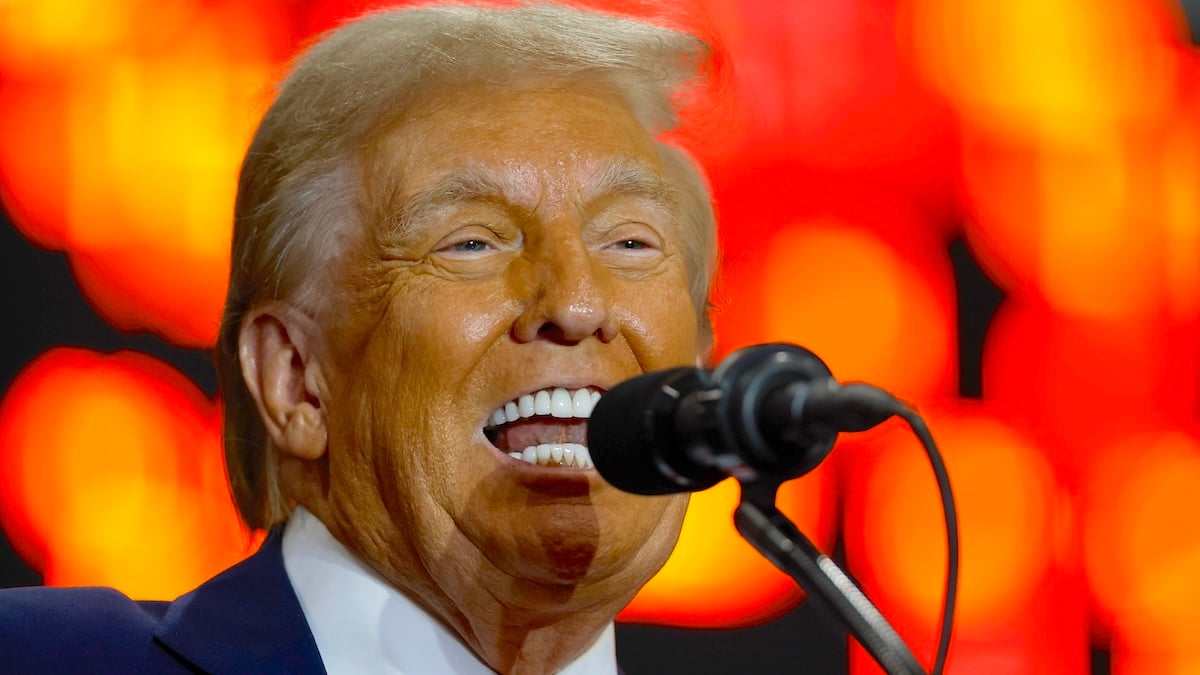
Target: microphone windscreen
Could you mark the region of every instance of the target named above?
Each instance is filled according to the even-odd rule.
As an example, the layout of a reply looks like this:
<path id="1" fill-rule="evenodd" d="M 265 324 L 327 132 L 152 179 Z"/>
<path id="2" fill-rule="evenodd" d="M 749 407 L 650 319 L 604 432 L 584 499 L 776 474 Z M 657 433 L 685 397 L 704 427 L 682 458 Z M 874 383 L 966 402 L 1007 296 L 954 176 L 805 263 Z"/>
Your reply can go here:
<path id="1" fill-rule="evenodd" d="M 690 367 L 679 367 L 638 376 L 625 381 L 603 395 L 590 416 L 587 434 L 589 451 L 596 469 L 607 482 L 623 491 L 645 495 L 659 495 L 704 489 L 724 478 L 722 474 L 706 467 L 692 466 L 686 457 L 686 439 L 676 427 L 676 412 L 684 396 L 705 386 L 701 370 Z"/>

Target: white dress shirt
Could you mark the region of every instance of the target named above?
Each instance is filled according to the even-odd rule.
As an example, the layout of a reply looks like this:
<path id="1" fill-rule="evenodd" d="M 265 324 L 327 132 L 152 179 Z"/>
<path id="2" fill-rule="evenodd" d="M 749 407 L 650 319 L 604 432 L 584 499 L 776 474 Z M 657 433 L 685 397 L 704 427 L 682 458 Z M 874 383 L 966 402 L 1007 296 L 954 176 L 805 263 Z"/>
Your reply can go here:
<path id="1" fill-rule="evenodd" d="M 493 671 L 473 654 L 445 627 L 349 552 L 315 516 L 298 506 L 286 525 L 282 542 L 283 563 L 314 637 L 326 669 L 331 675 L 369 673 L 400 675 L 492 675 Z M 590 648 L 560 671 L 560 675 L 614 675 L 617 671 L 614 631 L 611 623 Z"/>

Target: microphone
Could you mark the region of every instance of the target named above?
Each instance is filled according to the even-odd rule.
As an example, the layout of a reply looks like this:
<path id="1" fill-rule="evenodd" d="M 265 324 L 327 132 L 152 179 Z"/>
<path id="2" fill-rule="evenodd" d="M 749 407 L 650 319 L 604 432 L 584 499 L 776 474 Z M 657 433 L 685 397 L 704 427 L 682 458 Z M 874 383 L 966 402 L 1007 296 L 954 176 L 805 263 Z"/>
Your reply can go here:
<path id="1" fill-rule="evenodd" d="M 596 469 L 613 487 L 636 494 L 656 495 L 703 490 L 732 475 L 742 482 L 742 496 L 733 518 L 739 533 L 774 564 L 794 578 L 817 604 L 841 621 L 889 675 L 922 675 L 926 674 L 898 633 L 846 574 L 806 538 L 774 505 L 779 484 L 813 470 L 829 454 L 840 431 L 865 431 L 896 414 L 908 422 L 929 454 L 945 509 L 947 533 L 947 581 L 934 675 L 941 675 L 950 642 L 958 576 L 957 522 L 948 475 L 928 429 L 917 413 L 881 389 L 862 383 L 839 385 L 825 364 L 808 350 L 784 342 L 748 347 L 735 351 L 710 372 L 700 368 L 680 367 L 630 378 L 603 395 L 592 412 L 587 431 L 589 450 Z"/>
<path id="2" fill-rule="evenodd" d="M 730 476 L 749 483 L 766 477 L 781 482 L 810 472 L 829 454 L 840 431 L 865 431 L 904 409 L 902 404 L 886 392 L 867 384 L 838 384 L 825 364 L 811 352 L 793 344 L 775 343 L 746 347 L 732 353 L 710 372 L 700 368 L 680 367 L 637 376 L 617 385 L 600 399 L 589 420 L 587 435 L 592 461 L 602 477 L 616 488 L 637 494 L 654 495 L 703 490 Z"/>

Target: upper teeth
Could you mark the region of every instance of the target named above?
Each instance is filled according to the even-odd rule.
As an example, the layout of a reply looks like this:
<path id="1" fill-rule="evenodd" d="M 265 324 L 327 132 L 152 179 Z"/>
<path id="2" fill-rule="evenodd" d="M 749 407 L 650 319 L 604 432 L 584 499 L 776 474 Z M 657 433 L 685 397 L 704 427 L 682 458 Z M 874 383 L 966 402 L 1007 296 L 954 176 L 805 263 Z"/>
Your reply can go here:
<path id="1" fill-rule="evenodd" d="M 489 426 L 493 427 L 538 415 L 548 415 L 558 418 L 589 418 L 596 403 L 600 398 L 600 393 L 586 388 L 571 390 L 560 387 L 545 389 L 521 396 L 496 409 L 489 419 Z"/>

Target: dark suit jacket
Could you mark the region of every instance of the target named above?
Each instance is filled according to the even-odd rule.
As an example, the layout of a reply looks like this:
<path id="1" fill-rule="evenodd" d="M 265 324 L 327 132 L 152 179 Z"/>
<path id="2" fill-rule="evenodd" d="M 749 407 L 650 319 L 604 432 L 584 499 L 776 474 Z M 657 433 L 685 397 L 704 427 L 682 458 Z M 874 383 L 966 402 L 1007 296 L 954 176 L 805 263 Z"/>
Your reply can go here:
<path id="1" fill-rule="evenodd" d="M 283 565 L 279 533 L 268 538 L 258 553 L 173 602 L 136 602 L 110 588 L 25 588 L 0 591 L 0 673 L 325 673 L 317 648 Z"/>

